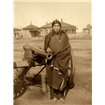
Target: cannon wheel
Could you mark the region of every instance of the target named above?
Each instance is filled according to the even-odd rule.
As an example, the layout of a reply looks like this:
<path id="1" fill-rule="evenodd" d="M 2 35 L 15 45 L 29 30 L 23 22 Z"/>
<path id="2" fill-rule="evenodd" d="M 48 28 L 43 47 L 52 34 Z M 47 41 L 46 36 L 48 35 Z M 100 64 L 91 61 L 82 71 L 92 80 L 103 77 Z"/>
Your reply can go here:
<path id="1" fill-rule="evenodd" d="M 27 88 L 27 81 L 25 81 L 25 76 L 26 74 L 32 66 L 31 64 L 28 66 L 20 67 L 22 70 L 21 75 L 20 73 L 16 79 L 14 79 L 14 99 L 15 99 L 21 96 L 26 92 Z"/>
<path id="2" fill-rule="evenodd" d="M 22 77 L 22 75 L 19 75 L 16 79 L 14 79 L 14 99 L 15 99 L 21 96 L 27 91 L 27 87 L 33 84 L 33 81 L 32 80 L 35 80 L 39 74 L 44 70 L 44 68 L 46 67 L 46 65 L 36 74 L 35 77 L 31 79 L 31 81 L 29 81 L 29 79 L 27 77 Z M 25 71 L 25 74 L 24 75 L 27 73 L 27 71 L 29 70 L 29 68 L 27 68 L 28 69 L 24 68 Z M 24 73 L 24 70 L 22 74 Z M 25 69 L 26 69 L 26 70 Z"/>
<path id="3" fill-rule="evenodd" d="M 23 81 L 18 78 L 17 77 L 14 81 L 14 99 L 15 99 L 21 96 L 25 93 L 27 89 L 27 85 L 25 81 Z"/>

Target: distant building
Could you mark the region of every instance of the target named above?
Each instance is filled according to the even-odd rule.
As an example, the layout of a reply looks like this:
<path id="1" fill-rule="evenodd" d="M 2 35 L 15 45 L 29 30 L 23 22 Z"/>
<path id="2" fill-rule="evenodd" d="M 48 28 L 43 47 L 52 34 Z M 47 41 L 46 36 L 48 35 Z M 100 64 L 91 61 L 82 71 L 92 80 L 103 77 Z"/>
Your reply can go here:
<path id="1" fill-rule="evenodd" d="M 77 30 L 76 26 L 63 22 L 62 18 L 61 20 L 62 30 L 63 30 L 68 34 L 76 34 L 76 28 Z M 46 25 L 45 25 L 41 27 L 40 28 L 40 32 L 41 36 L 44 36 L 49 33 L 52 29 L 52 22 L 48 23 L 46 21 Z"/>
<path id="2" fill-rule="evenodd" d="M 83 32 L 86 33 L 91 34 L 92 32 L 92 27 L 89 23 L 84 29 L 83 27 Z"/>
<path id="3" fill-rule="evenodd" d="M 14 38 L 20 38 L 21 36 L 21 29 L 17 28 L 15 28 L 13 29 L 14 33 Z"/>
<path id="4" fill-rule="evenodd" d="M 23 28 L 23 37 L 35 37 L 39 36 L 40 32 L 39 29 L 40 28 L 34 25 L 32 25 L 32 22 L 31 24 Z"/>

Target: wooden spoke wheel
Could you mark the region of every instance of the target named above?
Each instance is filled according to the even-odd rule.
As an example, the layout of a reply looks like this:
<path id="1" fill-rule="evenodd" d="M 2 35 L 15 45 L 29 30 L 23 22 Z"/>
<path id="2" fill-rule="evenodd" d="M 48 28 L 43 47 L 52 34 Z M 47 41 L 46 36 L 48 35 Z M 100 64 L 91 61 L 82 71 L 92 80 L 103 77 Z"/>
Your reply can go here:
<path id="1" fill-rule="evenodd" d="M 27 89 L 27 85 L 26 82 L 21 80 L 22 79 L 16 78 L 14 81 L 14 99 L 15 99 L 21 96 L 25 93 Z"/>

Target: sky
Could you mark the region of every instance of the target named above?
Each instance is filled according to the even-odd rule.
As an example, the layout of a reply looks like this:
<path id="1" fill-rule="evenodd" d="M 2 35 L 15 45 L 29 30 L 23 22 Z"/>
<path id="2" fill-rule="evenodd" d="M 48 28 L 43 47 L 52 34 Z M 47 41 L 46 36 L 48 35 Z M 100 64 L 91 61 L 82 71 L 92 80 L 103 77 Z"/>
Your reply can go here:
<path id="1" fill-rule="evenodd" d="M 14 2 L 14 27 L 18 27 L 17 28 L 21 27 L 25 27 L 30 24 L 31 24 L 31 21 L 33 25 L 40 27 L 46 24 L 47 21 L 48 23 L 53 21 L 53 20 L 57 19 L 61 21 L 62 18 L 63 20 L 63 22 L 69 23 L 69 24 L 77 26 L 78 30 L 76 31 L 82 31 L 83 28 L 86 27 L 87 24 L 91 24 L 91 2 Z"/>

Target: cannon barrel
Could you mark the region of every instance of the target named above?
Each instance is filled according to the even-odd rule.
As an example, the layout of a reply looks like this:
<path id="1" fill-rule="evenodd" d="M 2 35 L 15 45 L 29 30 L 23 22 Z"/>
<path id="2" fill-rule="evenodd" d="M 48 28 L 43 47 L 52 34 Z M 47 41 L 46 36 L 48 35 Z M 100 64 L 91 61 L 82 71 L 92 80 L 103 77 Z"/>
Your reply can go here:
<path id="1" fill-rule="evenodd" d="M 48 59 L 48 60 L 52 59 L 53 55 L 52 53 L 47 53 L 41 48 L 35 46 L 31 44 L 27 44 L 24 46 L 23 47 L 24 50 L 30 49 L 37 55 L 39 55 Z"/>

